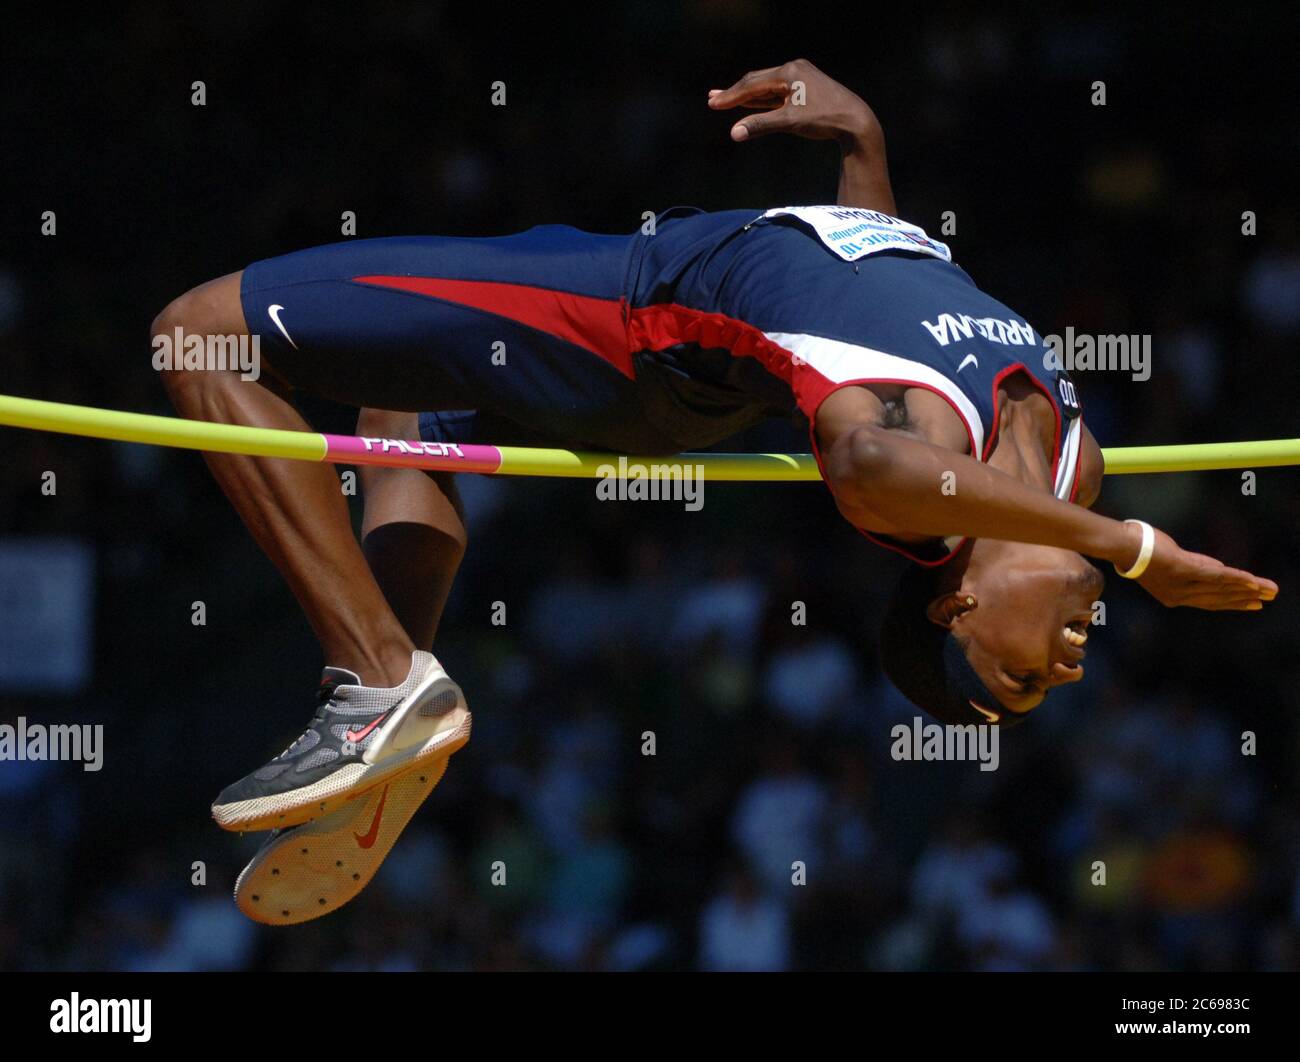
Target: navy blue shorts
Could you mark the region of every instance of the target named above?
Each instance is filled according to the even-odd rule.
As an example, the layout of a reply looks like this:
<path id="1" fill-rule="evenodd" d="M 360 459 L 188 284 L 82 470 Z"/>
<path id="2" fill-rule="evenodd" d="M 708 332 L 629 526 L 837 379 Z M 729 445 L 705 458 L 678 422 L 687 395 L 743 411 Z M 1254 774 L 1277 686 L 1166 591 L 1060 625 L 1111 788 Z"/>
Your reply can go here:
<path id="1" fill-rule="evenodd" d="M 748 426 L 770 413 L 762 396 L 708 379 L 708 373 L 669 365 L 658 352 L 653 367 L 640 364 L 628 327 L 632 308 L 662 298 L 676 260 L 695 262 L 699 247 L 754 218 L 754 210 L 711 215 L 681 207 L 660 216 L 653 276 L 642 270 L 647 235 L 601 235 L 561 225 L 542 225 L 511 236 L 480 238 L 401 237 L 351 241 L 321 246 L 254 263 L 242 274 L 241 297 L 248 328 L 259 336 L 269 364 L 294 387 L 349 405 L 420 412 L 423 437 L 440 441 L 582 446 L 629 452 L 668 453 L 709 444 Z M 673 243 L 673 218 L 717 219 L 682 235 Z M 731 354 L 721 351 L 720 374 L 734 373 Z"/>

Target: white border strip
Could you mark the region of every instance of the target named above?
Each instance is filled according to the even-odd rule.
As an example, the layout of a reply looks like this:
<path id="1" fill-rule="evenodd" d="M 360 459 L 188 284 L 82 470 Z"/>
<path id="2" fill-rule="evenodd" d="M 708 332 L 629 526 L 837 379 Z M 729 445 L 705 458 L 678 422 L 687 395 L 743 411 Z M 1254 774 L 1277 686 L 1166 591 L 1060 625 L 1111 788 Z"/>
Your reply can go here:
<path id="1" fill-rule="evenodd" d="M 1082 435 L 1082 414 L 1068 421 L 1069 426 L 1061 451 L 1055 486 L 1055 495 L 1059 500 L 1069 501 L 1075 480 L 1075 473 L 1079 461 Z"/>
<path id="2" fill-rule="evenodd" d="M 860 380 L 899 380 L 933 388 L 951 401 L 963 419 L 974 442 L 974 457 L 981 461 L 984 444 L 984 429 L 976 407 L 958 386 L 938 371 L 919 362 L 863 346 L 806 334 L 765 333 L 768 339 L 789 351 L 817 373 L 837 384 Z"/>

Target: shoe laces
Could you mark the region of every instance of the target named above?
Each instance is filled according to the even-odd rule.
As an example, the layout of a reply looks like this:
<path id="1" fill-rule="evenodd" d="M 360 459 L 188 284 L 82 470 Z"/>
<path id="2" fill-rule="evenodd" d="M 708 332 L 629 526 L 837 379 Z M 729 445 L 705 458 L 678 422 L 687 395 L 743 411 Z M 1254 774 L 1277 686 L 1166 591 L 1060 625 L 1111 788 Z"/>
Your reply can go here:
<path id="1" fill-rule="evenodd" d="M 281 759 L 288 757 L 301 742 L 319 725 L 323 722 L 336 689 L 341 683 L 335 680 L 327 680 L 318 687 L 316 696 L 318 707 L 308 727 L 276 758 Z"/>

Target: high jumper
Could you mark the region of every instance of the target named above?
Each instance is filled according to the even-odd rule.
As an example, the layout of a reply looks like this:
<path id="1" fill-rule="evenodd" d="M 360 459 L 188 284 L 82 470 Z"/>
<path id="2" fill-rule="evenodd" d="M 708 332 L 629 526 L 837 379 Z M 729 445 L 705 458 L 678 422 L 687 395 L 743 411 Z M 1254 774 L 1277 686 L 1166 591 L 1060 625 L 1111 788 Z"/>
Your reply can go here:
<path id="1" fill-rule="evenodd" d="M 714 444 L 768 417 L 803 416 L 820 471 L 842 515 L 868 539 L 915 562 L 895 594 L 881 638 L 884 670 L 909 699 L 944 722 L 1005 725 L 1022 720 L 1057 686 L 1078 681 L 1102 573 L 1085 557 L 1108 562 L 1167 606 L 1257 611 L 1278 592 L 1274 582 L 1186 550 L 1151 525 L 1092 514 L 1105 467 L 1069 374 L 1050 367 L 1049 347 L 1023 316 L 980 290 L 942 243 L 897 216 L 879 123 L 868 104 L 804 60 L 748 74 L 730 88 L 709 93 L 709 107 L 754 109 L 731 129 L 737 142 L 774 132 L 838 141 L 843 150 L 837 204 L 707 211 L 677 207 L 658 214 L 648 231 L 604 236 L 554 224 L 493 238 L 400 237 L 350 241 L 286 254 L 201 285 L 168 304 L 151 333 L 260 337 L 262 376 L 246 381 L 235 371 L 166 371 L 163 381 L 177 411 L 195 420 L 295 431 L 308 428 L 290 398 L 298 390 L 360 407 L 360 436 L 454 444 L 499 442 L 666 455 Z M 359 545 L 336 476 L 325 465 L 207 452 L 214 477 L 295 594 L 319 640 L 325 665 L 315 715 L 297 742 L 217 796 L 212 813 L 224 829 L 275 831 L 241 878 L 237 899 L 254 918 L 291 922 L 333 909 L 360 889 L 470 733 L 465 696 L 431 653 L 442 610 L 468 540 L 451 474 L 361 465 L 365 510 Z"/>

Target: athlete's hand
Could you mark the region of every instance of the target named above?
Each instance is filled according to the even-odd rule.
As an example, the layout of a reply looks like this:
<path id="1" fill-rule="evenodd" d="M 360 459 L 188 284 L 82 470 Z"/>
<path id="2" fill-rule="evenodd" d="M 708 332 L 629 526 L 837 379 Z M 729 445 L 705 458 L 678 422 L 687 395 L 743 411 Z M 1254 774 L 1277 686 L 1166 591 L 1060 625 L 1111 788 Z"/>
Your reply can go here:
<path id="1" fill-rule="evenodd" d="M 1229 567 L 1212 557 L 1183 550 L 1169 535 L 1156 529 L 1155 547 L 1149 566 L 1137 582 L 1165 607 L 1186 606 L 1209 610 L 1258 610 L 1277 595 L 1278 587 L 1274 582 L 1242 570 Z"/>
<path id="2" fill-rule="evenodd" d="M 776 132 L 784 132 L 812 139 L 836 139 L 847 149 L 869 136 L 879 135 L 879 124 L 870 107 L 859 97 L 803 58 L 776 67 L 750 72 L 729 88 L 710 90 L 708 104 L 714 110 L 725 110 L 738 107 L 761 112 L 738 121 L 731 130 L 732 140 L 742 141 Z"/>

